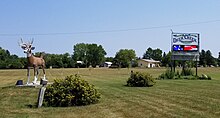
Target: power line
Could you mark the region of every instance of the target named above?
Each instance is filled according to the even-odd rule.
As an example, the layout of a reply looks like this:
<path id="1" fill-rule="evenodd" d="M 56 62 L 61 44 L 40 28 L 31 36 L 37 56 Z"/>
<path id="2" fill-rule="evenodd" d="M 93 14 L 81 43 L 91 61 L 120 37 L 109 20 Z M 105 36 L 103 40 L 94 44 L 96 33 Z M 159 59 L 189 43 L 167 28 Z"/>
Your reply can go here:
<path id="1" fill-rule="evenodd" d="M 84 31 L 80 32 L 64 33 L 24 33 L 18 34 L 20 33 L 14 34 L 0 34 L 0 36 L 18 36 L 31 35 L 35 36 L 33 35 L 66 35 L 81 34 L 86 34 L 101 33 L 107 33 L 122 32 L 132 31 L 145 30 L 155 29 L 166 28 L 175 27 L 186 26 L 193 25 L 204 24 L 209 23 L 220 22 L 220 20 L 212 20 L 210 21 L 195 22 L 191 23 L 180 24 L 170 25 L 158 26 L 148 27 L 138 28 L 122 29 L 108 30 L 92 31 Z"/>

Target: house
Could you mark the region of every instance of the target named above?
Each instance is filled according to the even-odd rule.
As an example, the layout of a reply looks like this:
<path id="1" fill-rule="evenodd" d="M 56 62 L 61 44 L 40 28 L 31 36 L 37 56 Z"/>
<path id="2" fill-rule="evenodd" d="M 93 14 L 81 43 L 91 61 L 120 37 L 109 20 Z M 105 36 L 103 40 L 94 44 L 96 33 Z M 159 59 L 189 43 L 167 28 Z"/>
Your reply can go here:
<path id="1" fill-rule="evenodd" d="M 101 67 L 110 67 L 112 64 L 112 62 L 103 62 L 105 63 L 101 64 Z"/>
<path id="2" fill-rule="evenodd" d="M 76 61 L 77 64 L 83 64 L 83 61 Z"/>
<path id="3" fill-rule="evenodd" d="M 138 67 L 152 68 L 153 67 L 161 67 L 159 66 L 160 62 L 161 61 L 156 61 L 152 59 L 139 59 L 138 62 Z"/>

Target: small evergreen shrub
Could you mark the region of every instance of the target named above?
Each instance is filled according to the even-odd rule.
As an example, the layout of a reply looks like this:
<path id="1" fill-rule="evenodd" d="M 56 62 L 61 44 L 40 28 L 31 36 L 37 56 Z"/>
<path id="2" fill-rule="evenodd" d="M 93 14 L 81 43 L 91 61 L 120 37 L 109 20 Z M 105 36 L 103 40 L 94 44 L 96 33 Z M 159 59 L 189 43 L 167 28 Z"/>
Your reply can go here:
<path id="1" fill-rule="evenodd" d="M 194 74 L 194 72 L 189 68 L 184 68 L 186 69 L 182 70 L 181 75 L 184 76 L 193 76 Z"/>
<path id="2" fill-rule="evenodd" d="M 211 80 L 211 76 L 203 74 L 199 77 L 197 77 L 201 80 Z"/>
<path id="3" fill-rule="evenodd" d="M 76 74 L 75 76 L 73 75 L 68 76 L 64 79 L 56 79 L 54 83 L 51 85 L 47 86 L 45 93 L 44 100 L 44 104 L 45 106 L 62 107 L 72 106 L 89 105 L 89 104 L 98 102 L 100 98 L 100 93 L 93 87 L 95 86 L 88 83 L 88 82 L 82 79 Z"/>
<path id="4" fill-rule="evenodd" d="M 179 71 L 178 70 L 175 74 L 175 77 L 173 78 L 178 79 L 183 79 Z"/>
<path id="5" fill-rule="evenodd" d="M 155 80 L 150 74 L 146 73 L 136 72 L 132 72 L 130 77 L 128 78 L 127 82 L 127 86 L 134 87 L 150 87 L 154 85 L 155 84 Z"/>
<path id="6" fill-rule="evenodd" d="M 165 71 L 167 72 L 160 74 L 162 75 L 159 75 L 158 79 L 174 79 L 175 75 L 175 72 L 172 71 L 168 69 L 168 70 Z"/>

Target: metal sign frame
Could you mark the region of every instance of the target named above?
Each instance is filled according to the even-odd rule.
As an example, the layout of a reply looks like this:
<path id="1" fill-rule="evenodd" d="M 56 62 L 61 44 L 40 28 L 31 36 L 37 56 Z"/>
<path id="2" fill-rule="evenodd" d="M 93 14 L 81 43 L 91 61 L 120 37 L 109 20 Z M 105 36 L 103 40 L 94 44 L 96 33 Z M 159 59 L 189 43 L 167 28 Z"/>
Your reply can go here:
<path id="1" fill-rule="evenodd" d="M 176 33 L 172 32 L 171 37 L 171 51 L 172 53 L 171 60 L 184 60 L 189 61 L 187 60 L 199 61 L 199 57 L 200 43 L 200 37 L 199 33 Z M 174 47 L 178 49 L 176 49 L 174 51 Z M 189 46 L 189 51 L 188 49 Z"/>
<path id="2" fill-rule="evenodd" d="M 191 61 L 196 61 L 196 77 L 197 75 L 197 63 L 199 60 L 200 42 L 200 34 L 198 33 L 176 33 L 172 32 L 171 37 L 171 53 L 172 51 L 171 59 L 173 62 L 172 66 L 173 66 L 174 67 L 174 71 L 175 73 L 175 61 L 177 60 L 184 61 L 182 62 L 193 60 Z M 174 45 L 176 46 L 174 51 Z M 184 67 L 183 65 L 183 69 L 184 71 Z M 171 68 L 172 71 L 172 67 Z M 188 48 L 185 48 L 186 47 Z"/>

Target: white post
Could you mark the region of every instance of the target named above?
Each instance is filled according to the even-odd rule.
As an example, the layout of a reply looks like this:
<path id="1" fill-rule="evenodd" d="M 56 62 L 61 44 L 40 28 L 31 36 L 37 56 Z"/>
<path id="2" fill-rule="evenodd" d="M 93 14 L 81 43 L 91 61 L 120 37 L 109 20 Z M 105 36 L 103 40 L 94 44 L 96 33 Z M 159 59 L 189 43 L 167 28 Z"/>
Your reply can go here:
<path id="1" fill-rule="evenodd" d="M 30 80 L 30 67 L 28 67 L 27 72 L 28 70 L 27 74 L 28 78 L 27 85 L 29 84 Z"/>
<path id="2" fill-rule="evenodd" d="M 46 88 L 44 85 L 40 90 L 39 92 L 38 99 L 38 108 L 40 108 L 41 107 L 43 103 L 44 95 Z"/>

